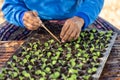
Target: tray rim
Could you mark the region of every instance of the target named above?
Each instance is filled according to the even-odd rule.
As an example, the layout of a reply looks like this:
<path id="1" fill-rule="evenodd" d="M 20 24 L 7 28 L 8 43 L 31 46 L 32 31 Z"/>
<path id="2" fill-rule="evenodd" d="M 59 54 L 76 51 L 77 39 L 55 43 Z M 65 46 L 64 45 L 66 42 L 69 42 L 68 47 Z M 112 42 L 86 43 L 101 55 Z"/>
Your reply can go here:
<path id="1" fill-rule="evenodd" d="M 96 74 L 93 75 L 94 79 L 92 80 L 99 80 L 100 77 L 103 71 L 105 64 L 106 63 L 108 58 L 110 54 L 110 50 L 111 51 L 115 41 L 117 37 L 117 33 L 115 32 L 113 32 L 113 35 L 111 40 L 110 41 L 110 45 L 109 43 L 107 49 L 106 47 L 106 52 L 104 53 L 104 57 L 100 58 L 103 59 L 101 63 L 99 64 L 101 65 L 98 69 L 97 67 L 97 71 Z"/>

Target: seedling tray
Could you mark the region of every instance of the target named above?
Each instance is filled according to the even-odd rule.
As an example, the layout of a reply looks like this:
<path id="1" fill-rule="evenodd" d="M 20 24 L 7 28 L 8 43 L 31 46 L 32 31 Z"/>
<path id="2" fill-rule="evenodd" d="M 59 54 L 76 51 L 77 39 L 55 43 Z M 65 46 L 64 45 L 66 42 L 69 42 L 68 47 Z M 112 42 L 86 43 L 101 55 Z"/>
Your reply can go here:
<path id="1" fill-rule="evenodd" d="M 22 47 L 17 50 L 16 52 L 10 59 L 6 64 L 2 70 L 0 75 L 0 79 L 5 79 L 16 80 L 20 79 L 29 80 L 27 79 L 34 80 L 98 80 L 101 74 L 108 57 L 110 54 L 111 49 L 117 36 L 117 34 L 111 31 L 107 32 L 93 29 L 92 30 L 88 30 L 82 31 L 78 40 L 69 42 L 64 44 L 60 44 L 53 40 L 49 34 L 47 33 L 42 33 L 36 32 L 27 40 L 25 42 Z M 102 40 L 104 41 L 99 41 L 99 39 Z M 26 56 L 30 54 L 30 58 L 29 56 Z M 29 57 L 29 60 L 26 59 Z M 28 68 L 29 65 L 29 70 Z"/>

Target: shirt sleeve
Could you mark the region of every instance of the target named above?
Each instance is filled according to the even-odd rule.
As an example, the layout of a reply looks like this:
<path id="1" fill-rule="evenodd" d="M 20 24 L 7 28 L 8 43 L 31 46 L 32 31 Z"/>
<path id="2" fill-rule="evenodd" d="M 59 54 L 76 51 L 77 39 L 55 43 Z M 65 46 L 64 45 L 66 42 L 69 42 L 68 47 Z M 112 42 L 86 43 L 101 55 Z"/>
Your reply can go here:
<path id="1" fill-rule="evenodd" d="M 2 11 L 6 20 L 11 23 L 17 26 L 24 27 L 23 23 L 21 21 L 21 17 L 23 17 L 23 13 L 26 11 L 28 11 L 28 9 L 25 5 L 23 1 L 24 0 L 4 0 L 3 6 L 2 7 Z"/>
<path id="2" fill-rule="evenodd" d="M 81 5 L 80 5 L 77 13 L 76 16 L 83 18 L 85 23 L 84 24 L 83 29 L 84 29 L 89 25 L 95 21 L 95 20 L 98 16 L 103 6 L 104 0 L 83 0 Z"/>

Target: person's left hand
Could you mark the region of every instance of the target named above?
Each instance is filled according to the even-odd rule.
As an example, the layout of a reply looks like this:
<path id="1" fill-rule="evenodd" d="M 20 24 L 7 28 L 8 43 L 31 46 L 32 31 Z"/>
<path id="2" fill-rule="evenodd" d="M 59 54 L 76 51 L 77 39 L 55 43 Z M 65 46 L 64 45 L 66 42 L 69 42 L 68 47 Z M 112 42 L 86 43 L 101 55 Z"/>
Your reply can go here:
<path id="1" fill-rule="evenodd" d="M 67 20 L 66 21 L 64 25 L 60 34 L 60 38 L 62 39 L 62 42 L 71 41 L 72 40 L 76 40 L 78 38 L 81 31 L 81 27 L 82 28 L 84 24 L 84 20 L 83 19 L 76 16 Z"/>

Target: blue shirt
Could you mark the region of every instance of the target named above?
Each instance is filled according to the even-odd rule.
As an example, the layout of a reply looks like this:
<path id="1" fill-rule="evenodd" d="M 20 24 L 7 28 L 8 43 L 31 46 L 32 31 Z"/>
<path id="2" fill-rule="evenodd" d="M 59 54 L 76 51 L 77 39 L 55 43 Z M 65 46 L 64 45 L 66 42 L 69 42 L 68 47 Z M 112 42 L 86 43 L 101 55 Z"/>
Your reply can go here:
<path id="1" fill-rule="evenodd" d="M 74 16 L 77 16 L 83 18 L 85 22 L 84 27 L 85 28 L 95 20 L 100 12 L 102 8 L 104 0 L 41 0 L 43 1 L 37 0 L 4 0 L 4 4 L 3 5 L 2 10 L 7 21 L 18 26 L 23 27 L 24 27 L 24 25 L 22 19 L 23 16 L 25 11 L 36 11 L 41 19 L 50 20 L 62 20 L 70 18 Z"/>

